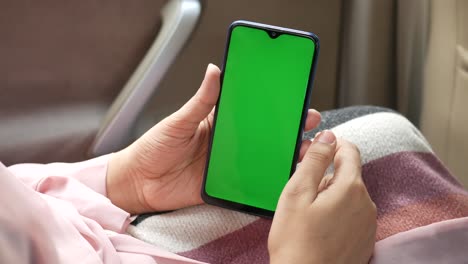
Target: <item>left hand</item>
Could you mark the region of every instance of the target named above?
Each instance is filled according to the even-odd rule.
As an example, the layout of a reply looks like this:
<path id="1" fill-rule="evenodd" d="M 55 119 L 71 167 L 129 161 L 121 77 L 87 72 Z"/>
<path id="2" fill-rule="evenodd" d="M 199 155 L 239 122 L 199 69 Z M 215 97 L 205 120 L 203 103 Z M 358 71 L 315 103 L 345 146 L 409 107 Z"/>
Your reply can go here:
<path id="1" fill-rule="evenodd" d="M 201 194 L 201 188 L 214 115 L 214 108 L 218 99 L 220 88 L 220 70 L 214 65 L 210 64 L 207 69 L 205 77 L 197 93 L 179 110 L 157 124 L 131 145 L 125 149 L 115 154 L 110 158 L 107 179 L 107 188 L 108 196 L 115 205 L 133 214 L 138 214 L 148 212 L 174 210 L 202 203 Z M 304 130 L 311 130 L 320 123 L 320 114 L 314 110 L 309 110 Z M 300 160 L 310 145 L 310 141 L 308 140 L 301 145 Z"/>

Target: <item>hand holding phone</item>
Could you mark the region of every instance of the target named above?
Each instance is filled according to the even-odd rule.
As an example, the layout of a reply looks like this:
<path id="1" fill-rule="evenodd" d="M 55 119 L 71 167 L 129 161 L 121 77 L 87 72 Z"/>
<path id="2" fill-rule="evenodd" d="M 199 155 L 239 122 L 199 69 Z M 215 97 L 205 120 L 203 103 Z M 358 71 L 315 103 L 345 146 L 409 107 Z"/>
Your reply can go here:
<path id="1" fill-rule="evenodd" d="M 213 110 L 219 97 L 220 83 L 220 70 L 214 65 L 209 64 L 203 82 L 195 95 L 177 111 L 157 124 L 131 145 L 123 150 L 113 154 L 109 161 L 107 177 L 107 194 L 113 203 L 128 212 L 136 214 L 158 211 L 174 210 L 202 203 L 200 190 L 202 186 L 203 174 L 212 127 L 214 115 Z M 320 121 L 320 114 L 314 110 L 309 110 L 306 121 L 305 130 L 310 130 L 316 127 Z M 306 140 L 301 144 L 300 158 L 304 155 L 305 151 L 310 144 L 310 140 Z"/>

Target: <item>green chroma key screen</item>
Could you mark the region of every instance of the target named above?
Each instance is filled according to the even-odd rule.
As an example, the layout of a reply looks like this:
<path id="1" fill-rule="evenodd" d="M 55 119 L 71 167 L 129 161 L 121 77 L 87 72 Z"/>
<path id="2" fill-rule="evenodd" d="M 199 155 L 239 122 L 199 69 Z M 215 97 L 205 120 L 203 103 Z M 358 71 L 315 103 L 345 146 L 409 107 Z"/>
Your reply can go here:
<path id="1" fill-rule="evenodd" d="M 282 34 L 273 39 L 265 30 L 239 25 L 232 29 L 225 67 L 209 162 L 206 174 L 205 192 L 210 196 L 221 199 L 272 211 L 276 209 L 277 203 L 282 190 L 289 179 L 295 152 L 313 59 L 316 48 L 313 39 L 296 35 Z"/>

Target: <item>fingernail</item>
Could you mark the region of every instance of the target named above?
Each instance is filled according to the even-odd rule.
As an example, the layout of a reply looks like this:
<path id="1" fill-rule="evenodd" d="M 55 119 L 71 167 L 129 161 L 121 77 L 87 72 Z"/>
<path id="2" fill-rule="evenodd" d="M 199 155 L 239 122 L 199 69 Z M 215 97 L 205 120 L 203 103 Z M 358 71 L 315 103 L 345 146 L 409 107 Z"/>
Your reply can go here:
<path id="1" fill-rule="evenodd" d="M 311 113 L 316 113 L 320 114 L 321 113 L 314 109 L 309 109 L 308 112 Z"/>
<path id="2" fill-rule="evenodd" d="M 313 140 L 317 140 L 319 142 L 327 144 L 332 144 L 336 141 L 336 137 L 333 132 L 332 132 L 328 130 L 325 130 L 317 134 L 316 138 Z"/>
<path id="3" fill-rule="evenodd" d="M 321 131 L 319 132 L 317 132 L 314 136 L 314 140 L 319 137 L 319 135 L 323 132 Z"/>

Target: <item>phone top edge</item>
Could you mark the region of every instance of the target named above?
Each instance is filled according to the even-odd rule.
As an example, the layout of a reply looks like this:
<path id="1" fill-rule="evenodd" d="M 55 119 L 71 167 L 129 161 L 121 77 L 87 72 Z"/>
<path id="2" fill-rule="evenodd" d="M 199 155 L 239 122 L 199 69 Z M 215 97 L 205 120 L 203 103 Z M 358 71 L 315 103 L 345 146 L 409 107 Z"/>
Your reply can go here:
<path id="1" fill-rule="evenodd" d="M 311 32 L 294 29 L 282 27 L 266 24 L 255 22 L 244 20 L 237 20 L 233 22 L 232 22 L 229 27 L 229 31 L 231 31 L 237 26 L 243 26 L 256 28 L 261 29 L 274 30 L 281 33 L 292 34 L 298 35 L 310 38 L 314 41 L 316 47 L 320 46 L 319 45 L 319 37 L 315 34 Z"/>

